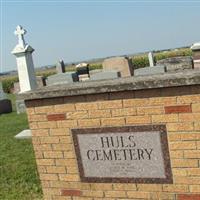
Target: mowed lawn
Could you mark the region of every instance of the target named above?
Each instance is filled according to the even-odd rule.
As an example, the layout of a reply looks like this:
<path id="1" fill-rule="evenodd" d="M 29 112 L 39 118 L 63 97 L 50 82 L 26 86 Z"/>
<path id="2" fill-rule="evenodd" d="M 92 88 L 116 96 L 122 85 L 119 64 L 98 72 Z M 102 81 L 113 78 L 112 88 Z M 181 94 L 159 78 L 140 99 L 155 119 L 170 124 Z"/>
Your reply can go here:
<path id="1" fill-rule="evenodd" d="M 15 111 L 13 113 L 0 115 L 0 200 L 38 200 L 42 199 L 42 193 L 37 172 L 33 149 L 30 139 L 20 140 L 15 139 L 14 136 L 21 131 L 28 128 L 27 118 L 26 114 L 22 114 L 18 115 Z M 13 105 L 15 100 L 14 95 L 9 95 L 9 98 L 12 99 Z"/>

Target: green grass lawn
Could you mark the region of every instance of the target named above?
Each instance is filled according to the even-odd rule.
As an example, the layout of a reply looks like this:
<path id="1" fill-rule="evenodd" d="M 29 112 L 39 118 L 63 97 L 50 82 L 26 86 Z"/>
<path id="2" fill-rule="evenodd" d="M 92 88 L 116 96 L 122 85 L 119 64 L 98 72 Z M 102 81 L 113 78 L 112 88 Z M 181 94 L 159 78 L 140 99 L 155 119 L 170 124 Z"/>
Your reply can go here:
<path id="1" fill-rule="evenodd" d="M 42 194 L 41 187 L 39 182 L 33 150 L 31 140 L 18 140 L 13 137 L 21 131 L 28 128 L 27 118 L 26 114 L 22 114 L 18 115 L 15 111 L 13 113 L 0 115 L 0 200 L 33 200 L 31 199 L 37 200 L 42 199 Z M 9 95 L 9 98 L 12 100 L 13 104 L 15 99 L 14 95 Z"/>

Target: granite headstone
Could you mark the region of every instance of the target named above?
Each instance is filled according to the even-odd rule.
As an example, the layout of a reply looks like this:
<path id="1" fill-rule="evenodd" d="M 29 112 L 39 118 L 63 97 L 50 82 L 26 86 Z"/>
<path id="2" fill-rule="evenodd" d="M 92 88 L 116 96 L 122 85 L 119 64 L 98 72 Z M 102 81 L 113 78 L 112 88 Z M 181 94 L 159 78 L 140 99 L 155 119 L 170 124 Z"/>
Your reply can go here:
<path id="1" fill-rule="evenodd" d="M 156 65 L 158 66 L 149 67 L 139 68 L 135 70 L 134 71 L 134 76 L 140 76 L 151 75 L 158 74 L 162 74 L 166 72 L 166 67 L 161 65 Z"/>
<path id="2" fill-rule="evenodd" d="M 87 63 L 81 63 L 77 65 L 76 66 L 76 70 L 79 80 L 80 81 L 84 81 L 89 80 L 90 76 L 89 71 L 89 64 Z"/>
<path id="3" fill-rule="evenodd" d="M 17 114 L 23 113 L 26 112 L 26 108 L 24 100 L 19 99 L 21 100 L 17 99 L 16 99 L 16 102 L 15 102 Z"/>
<path id="4" fill-rule="evenodd" d="M 103 63 L 103 70 L 107 70 L 105 71 L 112 70 L 110 71 L 114 70 L 119 71 L 121 75 L 121 77 L 128 77 L 133 75 L 134 71 L 133 72 L 133 67 L 131 59 L 130 59 L 127 57 L 112 57 L 114 58 L 109 58 L 104 60 Z"/>
<path id="5" fill-rule="evenodd" d="M 52 85 L 64 84 L 71 83 L 78 81 L 78 78 L 77 73 L 73 72 L 65 72 L 67 73 L 62 73 L 49 76 L 46 81 L 47 85 L 47 86 Z"/>
<path id="6" fill-rule="evenodd" d="M 179 56 L 181 57 L 176 57 L 168 58 L 161 60 L 157 61 L 157 62 L 158 65 L 162 65 L 166 66 L 167 73 L 168 72 L 179 71 L 188 69 L 192 69 L 193 68 L 193 64 L 192 57 L 188 56 Z"/>
<path id="7" fill-rule="evenodd" d="M 19 82 L 15 82 L 14 84 L 14 88 L 13 93 L 16 94 L 20 93 L 20 87 Z"/>
<path id="8" fill-rule="evenodd" d="M 90 72 L 89 70 L 90 76 L 94 74 L 99 73 L 103 71 L 103 69 L 93 69 L 95 70 L 90 70 Z"/>
<path id="9" fill-rule="evenodd" d="M 59 60 L 57 64 L 56 65 L 56 69 L 57 73 L 65 73 L 65 65 L 63 60 Z"/>
<path id="10" fill-rule="evenodd" d="M 26 112 L 26 107 L 24 102 L 25 101 L 20 99 L 16 99 L 16 104 L 15 102 L 17 114 L 23 113 Z M 40 88 L 46 86 L 46 79 L 42 76 L 36 76 L 36 81 L 39 89 Z M 17 83 L 14 83 L 14 93 L 16 94 L 20 93 L 20 87 L 19 82 L 15 82 Z"/>
<path id="11" fill-rule="evenodd" d="M 113 70 L 111 71 L 103 71 L 96 73 L 91 74 L 90 76 L 90 80 L 105 80 L 109 79 L 107 80 L 118 78 L 121 76 L 120 72 Z"/>

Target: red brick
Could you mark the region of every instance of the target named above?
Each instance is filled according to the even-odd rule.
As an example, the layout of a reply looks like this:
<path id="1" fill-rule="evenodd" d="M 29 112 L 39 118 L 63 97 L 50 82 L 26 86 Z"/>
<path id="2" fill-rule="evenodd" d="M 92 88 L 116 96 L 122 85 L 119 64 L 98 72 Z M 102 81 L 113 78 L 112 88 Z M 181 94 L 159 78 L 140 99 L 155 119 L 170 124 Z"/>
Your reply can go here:
<path id="1" fill-rule="evenodd" d="M 200 200 L 200 194 L 179 194 L 178 196 L 178 200 Z"/>
<path id="2" fill-rule="evenodd" d="M 65 120 L 66 119 L 66 115 L 64 114 L 49 114 L 48 116 L 47 114 L 47 119 L 48 121 L 52 121 Z"/>
<path id="3" fill-rule="evenodd" d="M 72 190 L 62 189 L 61 191 L 61 195 L 64 196 L 81 196 L 82 194 L 83 193 L 79 190 Z"/>
<path id="4" fill-rule="evenodd" d="M 180 105 L 178 106 L 165 106 L 164 109 L 165 107 L 165 112 L 166 114 L 177 113 L 191 113 L 192 111 L 192 109 L 190 105 Z"/>

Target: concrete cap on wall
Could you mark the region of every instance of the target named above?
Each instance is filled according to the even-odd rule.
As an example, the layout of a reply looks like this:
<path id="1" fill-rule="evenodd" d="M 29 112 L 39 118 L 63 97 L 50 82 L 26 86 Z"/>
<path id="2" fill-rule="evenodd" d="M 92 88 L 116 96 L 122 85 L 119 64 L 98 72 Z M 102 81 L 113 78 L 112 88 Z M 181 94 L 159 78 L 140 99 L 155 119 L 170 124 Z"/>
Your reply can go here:
<path id="1" fill-rule="evenodd" d="M 130 77 L 107 80 L 92 81 L 82 82 L 78 82 L 60 85 L 48 86 L 40 88 L 27 92 L 19 94 L 18 98 L 21 99 L 28 100 L 39 99 L 59 97 L 70 96 L 74 96 L 92 94 L 97 94 L 110 92 L 129 91 L 149 89 L 163 88 L 172 87 L 184 86 L 195 85 L 200 85 L 200 70 L 185 70 L 180 72 L 174 73 L 169 73 L 156 75 L 142 76 L 134 76 Z"/>

